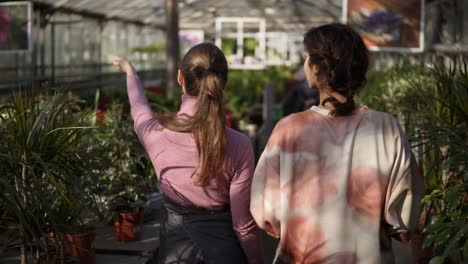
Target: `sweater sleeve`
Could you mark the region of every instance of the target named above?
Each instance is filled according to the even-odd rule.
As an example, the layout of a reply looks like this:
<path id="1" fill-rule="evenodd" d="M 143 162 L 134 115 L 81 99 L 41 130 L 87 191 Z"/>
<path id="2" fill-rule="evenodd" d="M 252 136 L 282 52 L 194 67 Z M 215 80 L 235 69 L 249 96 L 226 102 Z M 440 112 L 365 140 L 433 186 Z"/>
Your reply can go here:
<path id="1" fill-rule="evenodd" d="M 252 179 L 254 167 L 254 156 L 252 147 L 248 138 L 242 138 L 242 140 L 239 144 L 239 160 L 237 163 L 236 173 L 231 181 L 230 190 L 230 196 L 231 210 L 234 230 L 240 241 L 243 249 L 247 256 L 250 263 L 264 263 L 261 245 L 260 230 L 254 220 L 249 210 L 250 202 L 250 195 Z"/>
<path id="2" fill-rule="evenodd" d="M 419 173 L 417 163 L 410 146 L 403 131 L 395 120 L 395 135 L 394 139 L 395 147 L 395 157 L 386 196 L 384 215 L 385 221 L 392 227 L 389 231 L 389 235 L 401 237 L 406 237 L 413 232 L 417 224 L 419 218 L 420 208 L 419 202 L 424 194 L 424 179 Z"/>
<path id="3" fill-rule="evenodd" d="M 259 227 L 272 236 L 278 238 L 281 233 L 281 225 L 279 217 L 281 209 L 280 171 L 280 149 L 283 142 L 283 133 L 280 127 L 281 120 L 276 126 L 269 139 L 267 145 L 260 158 L 256 167 L 252 183 L 251 199 L 252 199 L 250 210 L 255 220 Z"/>
<path id="4" fill-rule="evenodd" d="M 153 113 L 150 106 L 144 93 L 144 89 L 141 81 L 137 75 L 127 75 L 127 91 L 131 109 L 131 115 L 134 122 L 134 127 L 137 134 L 141 141 L 145 144 L 144 136 L 144 132 L 152 119 L 153 121 Z"/>

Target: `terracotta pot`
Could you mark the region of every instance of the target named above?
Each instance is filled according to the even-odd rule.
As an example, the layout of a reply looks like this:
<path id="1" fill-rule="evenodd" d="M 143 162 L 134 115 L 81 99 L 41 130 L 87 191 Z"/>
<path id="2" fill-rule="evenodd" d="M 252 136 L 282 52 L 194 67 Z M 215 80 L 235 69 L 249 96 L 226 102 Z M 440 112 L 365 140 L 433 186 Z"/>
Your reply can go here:
<path id="1" fill-rule="evenodd" d="M 123 211 L 118 213 L 119 219 L 114 222 L 114 228 L 115 238 L 117 241 L 126 242 L 138 241 L 141 240 L 142 228 L 144 212 L 143 208 L 139 208 L 138 211 L 134 212 Z"/>
<path id="2" fill-rule="evenodd" d="M 85 232 L 81 233 L 70 234 L 66 234 L 66 240 L 67 242 L 64 247 L 65 252 L 71 255 L 76 257 L 78 259 L 78 263 L 83 264 L 95 264 L 95 250 L 93 246 L 95 235 L 95 233 L 91 233 L 88 231 Z"/>

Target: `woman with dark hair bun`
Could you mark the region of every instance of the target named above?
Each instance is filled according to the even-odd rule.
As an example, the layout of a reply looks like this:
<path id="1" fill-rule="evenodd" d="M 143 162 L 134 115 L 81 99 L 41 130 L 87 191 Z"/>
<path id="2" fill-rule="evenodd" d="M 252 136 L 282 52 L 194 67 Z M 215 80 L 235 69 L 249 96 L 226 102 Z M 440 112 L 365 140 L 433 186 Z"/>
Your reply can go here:
<path id="1" fill-rule="evenodd" d="M 366 80 L 366 75 L 369 64 L 369 60 L 368 51 L 360 36 L 350 28 L 341 24 L 329 24 L 321 27 L 312 29 L 307 32 L 304 37 L 304 44 L 307 56 L 304 66 L 305 67 L 306 77 L 311 88 L 319 90 L 321 96 L 320 105 L 329 110 L 332 116 L 341 116 L 350 114 L 357 109 L 353 98 L 354 94 L 362 87 Z"/>
<path id="2" fill-rule="evenodd" d="M 130 63 L 120 58 L 116 58 L 112 61 L 121 71 L 127 73 L 127 90 L 136 132 L 149 155 L 156 170 L 160 186 L 165 196 L 162 213 L 158 263 L 198 264 L 236 263 L 263 263 L 259 230 L 249 210 L 250 200 L 250 190 L 254 167 L 254 156 L 249 137 L 226 127 L 223 103 L 223 93 L 228 77 L 228 64 L 222 51 L 213 44 L 203 43 L 191 48 L 183 58 L 177 79 L 183 90 L 182 103 L 179 113 L 174 114 L 160 115 L 153 113 L 144 94 L 143 86 Z"/>
<path id="3" fill-rule="evenodd" d="M 354 96 L 364 84 L 369 63 L 368 51 L 361 37 L 348 26 L 340 24 L 328 24 L 308 31 L 304 37 L 304 45 L 307 55 L 304 66 L 309 87 L 319 90 L 320 104 L 300 113 L 289 115 L 278 122 L 258 163 L 252 184 L 251 211 L 258 225 L 271 235 L 280 239 L 275 263 L 392 263 L 391 237 L 406 242 L 410 240 L 419 216 L 419 201 L 424 193 L 424 181 L 418 173 L 418 168 L 405 135 L 397 120 L 390 114 L 372 110 L 355 103 Z"/>

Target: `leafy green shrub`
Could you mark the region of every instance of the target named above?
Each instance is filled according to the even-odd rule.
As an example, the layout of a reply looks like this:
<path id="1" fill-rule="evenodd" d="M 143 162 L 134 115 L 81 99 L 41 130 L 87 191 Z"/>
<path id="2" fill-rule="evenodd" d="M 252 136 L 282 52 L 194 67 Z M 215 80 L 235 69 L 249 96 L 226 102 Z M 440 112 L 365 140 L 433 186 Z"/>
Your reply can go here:
<path id="1" fill-rule="evenodd" d="M 124 106 L 117 101 L 113 101 L 110 105 L 100 122 L 96 123 L 97 129 L 89 133 L 86 144 L 87 148 L 86 151 L 89 156 L 94 156 L 89 165 L 93 168 L 93 172 L 86 178 L 84 185 L 88 187 L 90 193 L 97 197 L 98 209 L 98 214 L 101 219 L 106 222 L 110 222 L 118 208 L 132 206 L 138 199 L 144 199 L 144 195 L 157 190 L 156 179 L 155 173 L 150 160 L 138 138 L 134 131 L 133 122 L 128 113 L 124 111 Z"/>
<path id="2" fill-rule="evenodd" d="M 0 142 L 0 208 L 10 217 L 10 221 L 0 227 L 2 233 L 15 230 L 15 235 L 22 245 L 22 255 L 26 256 L 26 247 L 39 245 L 43 236 L 48 236 L 49 228 L 58 225 L 70 225 L 83 224 L 81 213 L 86 199 L 78 186 L 80 177 L 87 171 L 83 157 L 78 154 L 86 126 L 84 121 L 86 114 L 80 111 L 75 102 L 59 92 L 49 95 L 38 95 L 20 91 L 13 94 L 11 99 L 0 106 L 0 129 L 3 138 Z"/>
<path id="3" fill-rule="evenodd" d="M 177 112 L 179 109 L 181 102 L 182 89 L 177 89 L 175 92 L 174 99 L 168 99 L 165 95 L 154 93 L 146 93 L 149 102 L 153 110 L 154 111 L 158 113 L 169 112 Z"/>
<path id="4" fill-rule="evenodd" d="M 441 64 L 430 67 L 411 66 L 403 67 L 396 67 L 387 71 L 370 73 L 368 87 L 359 96 L 359 100 L 372 108 L 392 113 L 400 118 L 419 158 L 420 165 L 424 172 L 427 193 L 422 202 L 425 206 L 423 217 L 425 222 L 423 247 L 432 249 L 434 256 L 430 263 L 462 263 L 468 260 L 468 221 L 467 198 L 468 184 L 468 173 L 467 169 L 468 161 L 468 70 L 466 58 L 458 57 L 451 60 L 449 64 Z"/>
<path id="5" fill-rule="evenodd" d="M 231 70 L 229 73 L 228 83 L 224 94 L 224 98 L 227 108 L 232 111 L 232 116 L 238 120 L 248 120 L 251 115 L 261 115 L 261 103 L 263 99 L 263 91 L 266 85 L 270 83 L 274 84 L 276 94 L 281 94 L 284 90 L 286 84 L 286 80 L 290 78 L 293 74 L 293 69 L 285 66 L 273 66 L 261 71 L 249 70 Z"/>

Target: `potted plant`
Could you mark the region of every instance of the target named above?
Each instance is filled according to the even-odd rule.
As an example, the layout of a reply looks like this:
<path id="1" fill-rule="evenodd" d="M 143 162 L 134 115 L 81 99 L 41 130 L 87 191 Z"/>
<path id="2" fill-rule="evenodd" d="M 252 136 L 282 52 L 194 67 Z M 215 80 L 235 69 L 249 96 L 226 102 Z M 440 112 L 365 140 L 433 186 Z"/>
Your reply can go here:
<path id="1" fill-rule="evenodd" d="M 66 197 L 65 193 L 73 187 L 74 178 L 67 177 L 84 169 L 82 157 L 75 154 L 80 144 L 84 129 L 82 116 L 78 115 L 75 102 L 58 92 L 51 95 L 37 95 L 20 91 L 13 94 L 11 100 L 0 106 L 0 128 L 3 138 L 0 144 L 1 153 L 0 158 L 0 206 L 4 208 L 12 219 L 13 223 L 11 227 L 16 229 L 17 238 L 20 242 L 21 263 L 28 263 L 28 258 L 37 261 L 44 255 L 55 254 L 52 243 L 48 243 L 49 233 L 49 227 L 57 220 L 52 218 L 54 205 L 51 201 L 56 201 Z"/>
<path id="2" fill-rule="evenodd" d="M 89 153 L 99 153 L 100 158 L 95 165 L 97 180 L 90 181 L 90 188 L 95 195 L 99 197 L 99 214 L 102 220 L 114 224 L 116 241 L 135 241 L 140 240 L 144 214 L 144 210 L 137 202 L 145 199 L 143 195 L 156 190 L 156 178 L 150 162 L 143 147 L 135 134 L 132 121 L 122 105 L 117 102 L 111 102 L 107 113 L 99 124 L 97 130 L 92 133 L 89 138 Z"/>
<path id="3" fill-rule="evenodd" d="M 118 217 L 116 221 L 115 219 L 114 226 L 114 231 L 116 241 L 127 242 L 137 241 L 141 240 L 142 228 L 144 216 L 144 209 L 141 207 L 136 208 L 128 207 L 122 207 L 117 211 Z"/>
<path id="4" fill-rule="evenodd" d="M 76 259 L 79 264 L 93 264 L 95 260 L 95 256 L 94 243 L 96 235 L 95 225 L 89 225 L 84 217 L 84 209 L 88 199 L 84 193 L 79 189 L 78 191 L 70 190 L 70 188 L 65 188 L 62 194 L 56 197 L 54 201 L 51 201 L 48 211 L 48 217 L 50 220 L 50 236 L 61 248 L 61 253 L 64 252 Z"/>

